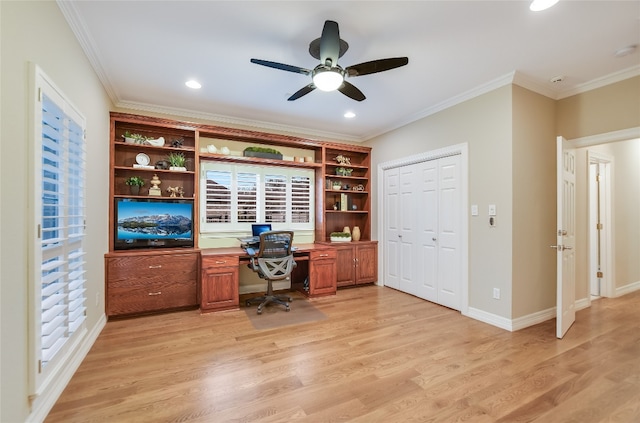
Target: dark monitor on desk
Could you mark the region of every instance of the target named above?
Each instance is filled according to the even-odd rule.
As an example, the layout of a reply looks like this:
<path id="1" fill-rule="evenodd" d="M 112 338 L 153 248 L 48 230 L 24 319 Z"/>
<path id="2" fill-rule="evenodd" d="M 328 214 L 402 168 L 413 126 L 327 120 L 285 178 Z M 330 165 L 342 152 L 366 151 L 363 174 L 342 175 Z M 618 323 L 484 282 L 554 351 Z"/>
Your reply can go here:
<path id="1" fill-rule="evenodd" d="M 272 230 L 271 224 L 252 224 L 252 236 L 257 237 L 259 237 L 261 233 Z"/>

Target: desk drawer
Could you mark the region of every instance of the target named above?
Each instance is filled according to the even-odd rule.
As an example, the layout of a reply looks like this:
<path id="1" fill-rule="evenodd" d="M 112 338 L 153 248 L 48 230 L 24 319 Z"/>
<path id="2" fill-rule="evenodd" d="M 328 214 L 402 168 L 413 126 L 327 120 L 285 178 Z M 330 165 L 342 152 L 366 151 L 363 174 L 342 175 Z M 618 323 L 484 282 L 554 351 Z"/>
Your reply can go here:
<path id="1" fill-rule="evenodd" d="M 322 250 L 317 250 L 311 251 L 309 256 L 310 260 L 331 259 L 336 259 L 337 255 L 337 253 L 335 249 L 326 249 Z"/>
<path id="2" fill-rule="evenodd" d="M 237 267 L 239 264 L 239 256 L 204 256 L 202 259 L 202 269 L 209 269 L 225 267 Z"/>
<path id="3" fill-rule="evenodd" d="M 115 287 L 111 286 L 109 290 L 109 315 L 119 315 L 132 314 L 151 311 L 192 306 L 197 303 L 197 293 L 195 284 L 193 279 L 178 281 L 165 279 L 164 282 L 155 282 L 152 284 L 140 284 L 123 287 Z"/>

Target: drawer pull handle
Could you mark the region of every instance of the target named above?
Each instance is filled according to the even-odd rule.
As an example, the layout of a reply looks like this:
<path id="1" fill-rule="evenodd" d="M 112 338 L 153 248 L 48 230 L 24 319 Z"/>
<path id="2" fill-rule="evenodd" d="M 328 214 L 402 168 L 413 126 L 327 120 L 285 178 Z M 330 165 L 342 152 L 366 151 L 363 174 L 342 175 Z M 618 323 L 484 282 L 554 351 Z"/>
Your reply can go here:
<path id="1" fill-rule="evenodd" d="M 215 264 L 225 264 L 226 262 L 226 260 L 222 261 L 216 261 Z"/>
<path id="2" fill-rule="evenodd" d="M 149 265 L 148 268 L 153 269 L 161 268 L 163 266 L 161 265 Z"/>
<path id="3" fill-rule="evenodd" d="M 328 257 L 328 254 L 320 254 L 319 257 Z"/>
<path id="4" fill-rule="evenodd" d="M 157 296 L 162 294 L 162 292 L 160 291 L 156 292 L 152 292 L 148 293 L 148 296 Z"/>

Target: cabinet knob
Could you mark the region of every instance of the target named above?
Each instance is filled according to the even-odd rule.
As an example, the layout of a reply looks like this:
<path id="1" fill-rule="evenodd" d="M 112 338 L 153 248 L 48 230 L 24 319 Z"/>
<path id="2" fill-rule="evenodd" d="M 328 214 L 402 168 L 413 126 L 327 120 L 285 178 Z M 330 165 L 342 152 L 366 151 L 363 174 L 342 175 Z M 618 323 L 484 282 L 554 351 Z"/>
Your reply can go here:
<path id="1" fill-rule="evenodd" d="M 157 296 L 162 294 L 162 292 L 160 291 L 156 292 L 152 292 L 148 293 L 148 296 Z"/>
<path id="2" fill-rule="evenodd" d="M 319 257 L 328 257 L 328 254 L 320 254 Z"/>
<path id="3" fill-rule="evenodd" d="M 226 262 L 226 260 L 222 261 L 217 261 L 214 263 L 219 264 L 225 264 Z"/>

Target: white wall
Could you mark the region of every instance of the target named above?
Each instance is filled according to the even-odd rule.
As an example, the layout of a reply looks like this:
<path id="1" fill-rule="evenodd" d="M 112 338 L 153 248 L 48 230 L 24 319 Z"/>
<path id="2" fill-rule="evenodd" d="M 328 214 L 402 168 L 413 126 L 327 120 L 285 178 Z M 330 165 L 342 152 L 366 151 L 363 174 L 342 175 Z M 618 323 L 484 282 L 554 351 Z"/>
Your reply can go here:
<path id="1" fill-rule="evenodd" d="M 38 398 L 30 406 L 28 379 L 28 284 L 29 272 L 27 258 L 30 245 L 26 235 L 31 224 L 27 201 L 30 190 L 28 170 L 30 161 L 28 133 L 31 126 L 28 115 L 29 62 L 37 63 L 87 119 L 87 161 L 89 167 L 87 189 L 87 271 L 87 326 L 90 331 L 94 330 L 104 315 L 104 274 L 103 255 L 108 249 L 108 149 L 110 101 L 55 2 L 49 1 L 0 1 L 1 72 L 0 77 L 1 104 L 0 155 L 3 159 L 0 168 L 0 243 L 1 259 L 0 273 L 1 362 L 0 422 L 20 422 L 30 420 L 41 411 L 42 399 Z M 94 303 L 99 294 L 99 304 Z"/>

